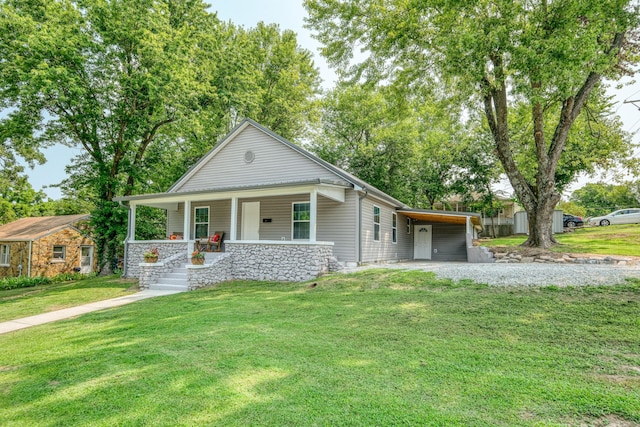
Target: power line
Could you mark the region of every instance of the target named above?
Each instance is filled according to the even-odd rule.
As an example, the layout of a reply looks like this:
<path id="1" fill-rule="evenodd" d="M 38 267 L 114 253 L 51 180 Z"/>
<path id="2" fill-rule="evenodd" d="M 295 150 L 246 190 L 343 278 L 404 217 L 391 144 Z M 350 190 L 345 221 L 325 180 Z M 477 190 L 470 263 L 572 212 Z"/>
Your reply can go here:
<path id="1" fill-rule="evenodd" d="M 630 100 L 628 99 L 622 102 L 625 104 L 629 103 L 635 106 L 639 111 L 640 109 L 640 105 L 639 105 L 635 103 L 640 103 L 640 99 L 632 100 Z"/>

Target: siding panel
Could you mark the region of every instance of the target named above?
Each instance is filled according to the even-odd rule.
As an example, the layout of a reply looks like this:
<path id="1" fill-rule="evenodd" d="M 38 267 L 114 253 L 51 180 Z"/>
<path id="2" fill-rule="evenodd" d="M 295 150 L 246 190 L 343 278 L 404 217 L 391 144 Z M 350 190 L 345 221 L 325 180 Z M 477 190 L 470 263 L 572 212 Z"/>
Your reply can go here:
<path id="1" fill-rule="evenodd" d="M 275 197 L 259 198 L 251 198 L 239 199 L 238 204 L 238 226 L 241 227 L 242 202 L 260 202 L 260 240 L 291 240 L 291 211 L 293 202 L 304 202 L 309 200 L 309 194 L 301 194 L 299 195 L 291 195 Z M 268 223 L 262 222 L 265 217 L 272 220 Z M 237 234 L 241 238 L 241 230 Z"/>
<path id="2" fill-rule="evenodd" d="M 191 205 L 191 219 L 188 239 L 194 239 L 194 209 L 197 207 L 209 207 L 209 235 L 213 235 L 215 231 L 223 231 L 226 233 L 224 238 L 228 239 L 230 235 L 230 218 L 231 200 L 219 200 L 215 201 L 204 201 L 195 203 Z M 184 203 L 179 203 L 177 211 L 167 211 L 167 235 L 176 232 L 182 235 L 184 226 Z"/>
<path id="3" fill-rule="evenodd" d="M 342 262 L 357 262 L 356 238 L 357 214 L 355 210 L 357 195 L 352 191 L 347 191 L 345 203 L 333 201 L 318 195 L 316 239 L 320 241 L 334 242 L 334 255 Z M 251 198 L 239 199 L 239 205 L 237 221 L 240 229 L 242 202 L 260 201 L 260 240 L 292 240 L 292 203 L 297 202 L 309 202 L 309 194 L 301 194 L 266 198 Z M 261 222 L 266 218 L 270 218 L 271 222 Z M 238 230 L 238 237 L 241 238 L 240 234 L 241 230 Z"/>
<path id="4" fill-rule="evenodd" d="M 321 179 L 340 180 L 338 176 L 314 162 L 277 140 L 252 126 L 248 126 L 232 140 L 228 142 L 209 162 L 201 167 L 191 178 L 175 191 L 188 191 L 201 190 L 210 188 L 300 181 L 321 178 Z M 255 159 L 250 163 L 245 162 L 245 154 L 248 150 L 255 154 Z"/>
<path id="5" fill-rule="evenodd" d="M 167 234 L 169 235 L 175 232 L 182 235 L 184 226 L 184 203 L 179 203 L 177 211 L 171 210 L 167 210 Z"/>
<path id="6" fill-rule="evenodd" d="M 409 260 L 413 259 L 413 223 L 409 218 L 410 224 L 409 230 L 407 233 L 407 222 L 408 218 L 402 214 L 398 214 L 398 221 L 397 225 L 398 241 L 397 246 L 398 258 L 404 260 Z"/>
<path id="7" fill-rule="evenodd" d="M 374 262 L 396 260 L 412 258 L 412 248 L 410 249 L 409 240 L 412 244 L 412 236 L 406 234 L 406 220 L 404 216 L 398 214 L 398 244 L 392 243 L 392 214 L 396 209 L 380 201 L 369 198 L 365 198 L 362 202 L 362 262 Z M 374 241 L 374 205 L 380 207 L 380 241 Z M 410 250 L 411 252 L 411 256 L 408 256 Z"/>
<path id="8" fill-rule="evenodd" d="M 357 262 L 357 193 L 354 191 L 347 191 L 345 195 L 345 202 L 341 203 L 319 196 L 318 201 L 317 240 L 334 242 L 333 254 L 341 262 Z"/>

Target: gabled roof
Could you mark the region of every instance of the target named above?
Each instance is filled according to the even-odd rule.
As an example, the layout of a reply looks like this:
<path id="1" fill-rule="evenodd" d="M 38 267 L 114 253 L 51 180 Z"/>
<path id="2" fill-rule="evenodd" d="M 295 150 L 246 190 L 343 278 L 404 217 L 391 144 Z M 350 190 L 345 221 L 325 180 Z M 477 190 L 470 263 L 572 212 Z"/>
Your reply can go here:
<path id="1" fill-rule="evenodd" d="M 28 217 L 6 224 L 0 226 L 0 241 L 29 241 L 36 240 L 49 234 L 67 227 L 72 226 L 82 220 L 88 219 L 91 216 L 88 214 L 80 214 L 76 215 L 51 216 L 41 217 Z"/>
<path id="2" fill-rule="evenodd" d="M 350 184 L 357 190 L 362 190 L 372 195 L 383 199 L 399 207 L 407 207 L 405 204 L 347 172 L 325 161 L 256 122 L 250 119 L 246 118 L 233 129 L 217 144 L 195 164 L 179 179 L 167 190 L 167 193 L 174 193 L 186 182 L 204 166 L 237 135 L 248 126 L 252 126 L 322 167 L 334 174 L 339 178 Z"/>

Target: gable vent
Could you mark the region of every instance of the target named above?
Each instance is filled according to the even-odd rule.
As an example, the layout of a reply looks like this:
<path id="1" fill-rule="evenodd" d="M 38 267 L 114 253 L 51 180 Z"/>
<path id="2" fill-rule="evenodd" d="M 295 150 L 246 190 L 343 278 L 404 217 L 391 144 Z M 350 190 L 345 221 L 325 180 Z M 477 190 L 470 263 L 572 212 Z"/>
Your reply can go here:
<path id="1" fill-rule="evenodd" d="M 244 155 L 244 162 L 248 164 L 253 162 L 255 158 L 255 156 L 254 152 L 250 151 L 246 151 Z"/>

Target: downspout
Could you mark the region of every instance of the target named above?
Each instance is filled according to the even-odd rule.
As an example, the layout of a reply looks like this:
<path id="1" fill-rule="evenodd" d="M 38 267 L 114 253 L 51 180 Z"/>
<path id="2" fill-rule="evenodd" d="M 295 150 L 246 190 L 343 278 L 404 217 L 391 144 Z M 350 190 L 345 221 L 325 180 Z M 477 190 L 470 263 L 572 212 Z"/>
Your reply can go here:
<path id="1" fill-rule="evenodd" d="M 33 240 L 29 240 L 28 262 L 28 268 L 27 277 L 31 278 L 31 273 L 32 255 L 32 248 Z"/>
<path id="2" fill-rule="evenodd" d="M 131 229 L 131 209 L 130 205 L 127 205 L 127 232 L 126 237 L 124 243 L 124 257 L 122 277 L 127 277 L 128 255 L 128 243 L 130 235 Z M 126 206 L 120 200 L 119 202 L 120 206 Z"/>
<path id="3" fill-rule="evenodd" d="M 362 228 L 362 200 L 367 197 L 368 193 L 367 188 L 361 188 L 363 195 L 359 196 L 358 203 L 358 222 L 357 226 L 358 244 L 358 265 L 362 264 L 362 232 L 361 234 Z"/>
<path id="4" fill-rule="evenodd" d="M 19 275 L 18 277 L 22 277 L 23 268 L 24 252 L 24 245 L 21 244 L 20 247 L 19 263 L 18 267 L 18 271 Z"/>

